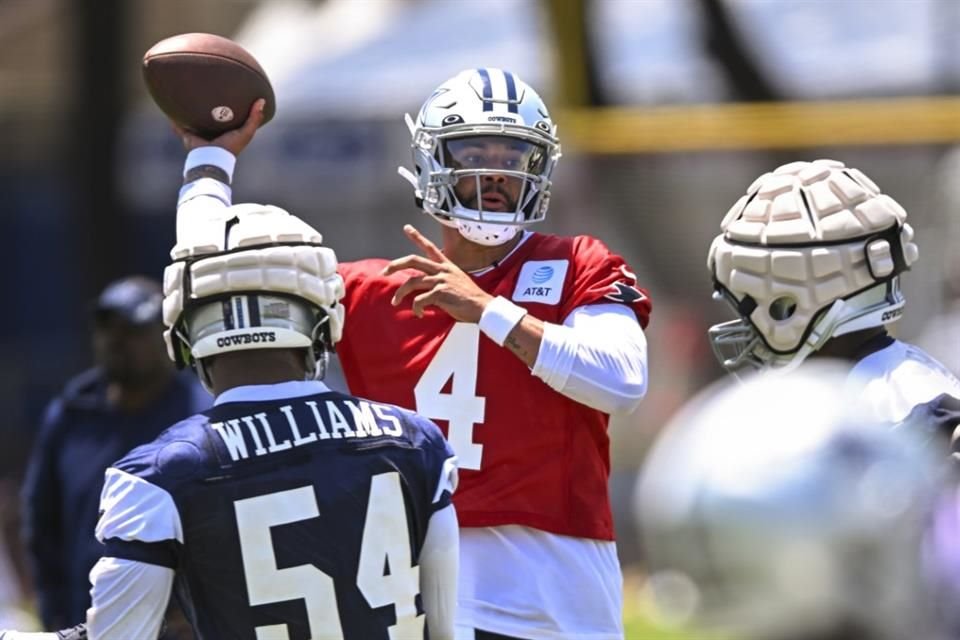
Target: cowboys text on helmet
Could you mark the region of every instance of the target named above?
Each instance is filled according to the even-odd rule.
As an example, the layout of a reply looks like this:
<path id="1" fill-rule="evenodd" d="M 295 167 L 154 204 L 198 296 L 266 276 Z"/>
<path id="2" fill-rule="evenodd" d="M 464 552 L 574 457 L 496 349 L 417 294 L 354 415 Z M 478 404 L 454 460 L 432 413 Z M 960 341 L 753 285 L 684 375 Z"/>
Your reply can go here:
<path id="1" fill-rule="evenodd" d="M 320 234 L 298 218 L 277 207 L 242 203 L 229 208 L 218 245 L 177 246 L 173 252 L 175 261 L 166 268 L 164 278 L 164 322 L 167 328 L 164 335 L 170 357 L 182 366 L 216 354 L 247 349 L 280 348 L 304 348 L 307 354 L 307 372 L 316 372 L 318 362 L 342 336 L 344 308 L 340 301 L 344 294 L 343 280 L 337 272 L 337 260 L 332 249 L 323 246 Z"/>

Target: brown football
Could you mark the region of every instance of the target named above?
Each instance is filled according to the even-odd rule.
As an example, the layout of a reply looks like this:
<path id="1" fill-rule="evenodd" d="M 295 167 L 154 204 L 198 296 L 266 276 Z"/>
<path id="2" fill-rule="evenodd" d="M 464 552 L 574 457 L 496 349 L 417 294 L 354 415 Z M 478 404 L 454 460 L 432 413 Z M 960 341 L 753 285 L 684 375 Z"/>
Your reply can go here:
<path id="1" fill-rule="evenodd" d="M 266 98 L 264 124 L 275 115 L 276 106 L 274 92 L 267 76 L 255 58 L 240 45 L 224 37 L 205 33 L 189 33 L 171 37 L 158 42 L 144 54 L 142 70 L 145 83 L 154 101 L 169 118 L 181 126 L 205 138 L 210 139 L 242 125 L 252 104 L 259 98 Z"/>

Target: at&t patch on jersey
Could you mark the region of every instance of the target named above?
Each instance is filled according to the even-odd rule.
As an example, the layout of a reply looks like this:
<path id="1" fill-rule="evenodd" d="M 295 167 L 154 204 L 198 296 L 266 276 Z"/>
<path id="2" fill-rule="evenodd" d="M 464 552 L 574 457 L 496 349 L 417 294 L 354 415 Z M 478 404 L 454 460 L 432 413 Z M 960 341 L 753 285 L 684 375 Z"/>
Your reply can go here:
<path id="1" fill-rule="evenodd" d="M 554 305 L 559 303 L 566 274 L 569 264 L 569 260 L 544 260 L 542 261 L 528 261 L 522 267 L 511 299 L 516 302 L 533 302 Z"/>

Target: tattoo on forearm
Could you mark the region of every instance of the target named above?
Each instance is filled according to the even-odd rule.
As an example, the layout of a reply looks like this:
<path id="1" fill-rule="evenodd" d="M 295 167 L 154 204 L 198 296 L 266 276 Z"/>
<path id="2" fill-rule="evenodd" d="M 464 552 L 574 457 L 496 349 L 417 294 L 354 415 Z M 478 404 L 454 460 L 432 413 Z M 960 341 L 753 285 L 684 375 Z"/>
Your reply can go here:
<path id="1" fill-rule="evenodd" d="M 185 185 L 203 178 L 211 178 L 229 186 L 230 184 L 230 178 L 227 172 L 216 165 L 205 164 L 193 167 L 186 172 L 184 177 L 183 184 Z"/>
<path id="2" fill-rule="evenodd" d="M 527 350 L 523 348 L 523 347 L 517 339 L 511 335 L 509 335 L 504 343 L 506 347 L 515 354 L 524 359 L 526 359 L 528 355 Z"/>

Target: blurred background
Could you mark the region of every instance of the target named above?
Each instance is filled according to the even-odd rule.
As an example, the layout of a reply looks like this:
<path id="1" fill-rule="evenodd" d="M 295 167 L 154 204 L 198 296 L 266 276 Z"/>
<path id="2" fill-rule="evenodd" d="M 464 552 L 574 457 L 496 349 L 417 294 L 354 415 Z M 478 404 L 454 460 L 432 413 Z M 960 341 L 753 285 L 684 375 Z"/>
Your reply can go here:
<path id="1" fill-rule="evenodd" d="M 155 41 L 180 32 L 207 31 L 233 38 L 253 52 L 272 79 L 278 100 L 277 116 L 244 154 L 235 179 L 235 201 L 269 202 L 287 208 L 317 226 L 342 260 L 403 255 L 411 250 L 399 229 L 407 222 L 434 233 L 395 168 L 409 162 L 409 135 L 401 117 L 415 111 L 436 85 L 464 68 L 493 65 L 510 69 L 540 91 L 556 118 L 565 156 L 557 171 L 549 215 L 538 231 L 596 235 L 628 259 L 654 301 L 650 340 L 651 389 L 637 414 L 613 423 L 613 489 L 622 561 L 629 567 L 641 560 L 628 510 L 637 468 L 652 435 L 692 392 L 721 374 L 704 335 L 708 325 L 732 317 L 723 304 L 713 303 L 705 253 L 725 213 L 758 175 L 788 161 L 831 157 L 861 169 L 907 209 L 921 245 L 921 262 L 903 279 L 908 305 L 897 336 L 919 343 L 956 370 L 960 367 L 960 340 L 944 338 L 960 326 L 960 261 L 955 258 L 960 237 L 960 150 L 960 2 L 939 0 L 0 0 L 0 228 L 6 249 L 0 256 L 10 313 L 0 315 L 0 403 L 7 418 L 0 425 L 0 512 L 10 560 L 0 557 L 0 603 L 19 601 L 29 609 L 31 593 L 17 546 L 17 492 L 27 453 L 44 406 L 68 378 L 90 365 L 88 303 L 108 281 L 134 272 L 160 277 L 174 239 L 174 217 L 183 153 L 178 140 L 147 96 L 140 79 L 140 57 Z"/>

